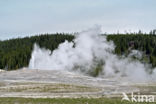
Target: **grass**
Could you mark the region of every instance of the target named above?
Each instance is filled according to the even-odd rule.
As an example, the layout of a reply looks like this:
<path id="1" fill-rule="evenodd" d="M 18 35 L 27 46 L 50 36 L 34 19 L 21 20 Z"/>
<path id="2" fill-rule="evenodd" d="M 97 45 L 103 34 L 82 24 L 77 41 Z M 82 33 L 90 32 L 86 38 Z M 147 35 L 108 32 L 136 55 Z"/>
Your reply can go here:
<path id="1" fill-rule="evenodd" d="M 63 93 L 78 92 L 96 92 L 100 91 L 100 89 L 92 87 L 84 86 L 75 85 L 54 83 L 48 83 L 50 84 L 44 83 L 14 83 L 6 87 L 4 86 L 2 87 L 1 83 L 0 86 L 1 84 L 0 88 L 0 92 L 35 92 L 46 93 L 44 92 L 53 93 Z"/>
<path id="2" fill-rule="evenodd" d="M 120 98 L 10 98 L 6 97 L 8 98 L 0 98 L 0 104 L 156 104 L 154 103 L 139 103 L 125 102 L 121 102 Z"/>
<path id="3" fill-rule="evenodd" d="M 3 86 L 5 86 L 5 83 L 1 82 L 0 83 L 0 87 Z"/>
<path id="4" fill-rule="evenodd" d="M 135 87 L 139 88 L 139 90 L 140 90 L 142 94 L 146 94 L 147 95 L 152 94 L 153 95 L 154 94 L 155 96 L 156 92 L 156 85 L 154 84 L 155 85 L 151 85 L 145 84 L 147 85 L 136 85 Z"/>

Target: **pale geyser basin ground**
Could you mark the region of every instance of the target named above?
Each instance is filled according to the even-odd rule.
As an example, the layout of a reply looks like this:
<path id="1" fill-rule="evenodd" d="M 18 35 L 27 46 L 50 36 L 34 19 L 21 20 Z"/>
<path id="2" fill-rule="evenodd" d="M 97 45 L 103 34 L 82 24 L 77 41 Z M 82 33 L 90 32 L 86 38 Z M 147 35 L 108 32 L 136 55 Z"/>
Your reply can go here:
<path id="1" fill-rule="evenodd" d="M 123 77 L 118 77 L 114 78 L 108 77 L 110 78 L 100 77 L 93 77 L 85 75 L 78 73 L 71 72 L 63 70 L 40 70 L 20 69 L 22 70 L 10 71 L 6 71 L 0 72 L 0 97 L 18 97 L 39 98 L 57 98 L 55 97 L 62 98 L 67 97 L 74 98 L 78 98 L 85 97 L 89 98 L 110 97 L 120 97 L 122 96 L 122 92 L 128 93 L 135 92 L 139 92 L 142 94 L 148 94 L 155 95 L 156 91 L 156 83 L 151 81 L 141 82 L 133 82 Z"/>

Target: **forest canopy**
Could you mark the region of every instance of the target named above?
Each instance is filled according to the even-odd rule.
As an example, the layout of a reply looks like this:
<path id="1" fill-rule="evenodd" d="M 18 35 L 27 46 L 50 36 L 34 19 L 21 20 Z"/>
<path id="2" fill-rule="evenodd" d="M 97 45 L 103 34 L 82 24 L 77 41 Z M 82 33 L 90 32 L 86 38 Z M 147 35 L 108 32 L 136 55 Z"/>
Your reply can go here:
<path id="1" fill-rule="evenodd" d="M 35 43 L 39 45 L 41 47 L 45 47 L 43 48 L 50 49 L 52 51 L 57 48 L 59 44 L 64 42 L 65 40 L 72 41 L 74 37 L 73 35 L 65 34 L 60 34 L 56 33 L 58 34 L 42 34 L 38 36 L 27 37 L 23 38 L 12 39 L 3 41 L 0 41 L 0 69 L 11 70 L 19 69 L 20 68 L 27 67 L 29 63 L 31 56 L 31 52 L 32 54 L 33 47 Z"/>
<path id="2" fill-rule="evenodd" d="M 41 47 L 43 47 L 52 51 L 56 49 L 61 42 L 62 44 L 65 40 L 70 41 L 71 41 L 74 39 L 74 35 L 61 33 L 57 33 L 55 34 L 43 34 L 36 36 L 21 38 L 12 39 L 8 40 L 0 41 L 0 69 L 9 70 L 13 70 L 25 67 L 27 67 L 29 63 L 31 57 L 32 49 L 33 51 L 33 46 L 35 43 L 39 45 Z M 153 30 L 149 33 L 143 33 L 140 31 L 137 33 L 113 34 L 107 34 L 107 40 L 109 41 L 113 41 L 116 47 L 115 48 L 114 53 L 120 56 L 124 55 L 127 56 L 131 51 L 132 50 L 138 50 L 142 52 L 143 52 L 142 60 L 141 58 L 140 61 L 142 62 L 151 64 L 152 67 L 156 67 L 156 30 Z"/>

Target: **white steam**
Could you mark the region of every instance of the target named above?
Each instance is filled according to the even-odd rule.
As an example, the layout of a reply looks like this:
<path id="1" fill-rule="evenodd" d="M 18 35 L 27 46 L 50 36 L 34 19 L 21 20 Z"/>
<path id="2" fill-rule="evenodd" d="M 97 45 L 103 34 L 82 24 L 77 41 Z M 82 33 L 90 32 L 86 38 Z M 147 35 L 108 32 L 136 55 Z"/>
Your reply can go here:
<path id="1" fill-rule="evenodd" d="M 65 41 L 64 43 L 60 44 L 58 48 L 51 53 L 51 51 L 50 50 L 42 49 L 35 44 L 34 49 L 32 53 L 32 57 L 29 64 L 29 68 L 32 69 L 38 69 L 57 70 L 61 70 L 78 71 L 87 74 L 94 73 L 98 74 L 99 77 L 116 77 L 114 78 L 120 77 L 124 77 L 132 79 L 146 81 L 144 80 L 154 79 L 155 69 L 151 75 L 145 70 L 148 70 L 148 67 L 145 67 L 145 65 L 138 61 L 131 60 L 131 58 L 122 58 L 112 53 L 113 52 L 115 47 L 113 43 L 114 42 L 109 42 L 106 40 L 106 36 L 101 36 L 100 34 L 101 32 L 100 27 L 97 26 L 93 28 L 82 32 L 77 35 L 76 36 L 73 42 L 71 42 Z M 98 66 L 102 68 L 100 69 L 99 67 L 99 73 L 96 71 Z"/>

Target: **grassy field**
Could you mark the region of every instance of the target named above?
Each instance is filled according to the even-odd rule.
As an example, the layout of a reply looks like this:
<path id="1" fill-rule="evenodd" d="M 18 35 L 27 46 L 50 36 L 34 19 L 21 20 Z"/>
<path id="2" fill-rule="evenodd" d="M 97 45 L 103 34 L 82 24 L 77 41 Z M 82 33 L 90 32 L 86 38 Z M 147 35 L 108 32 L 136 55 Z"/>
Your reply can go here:
<path id="1" fill-rule="evenodd" d="M 119 98 L 91 98 L 93 99 L 85 98 L 51 98 L 53 99 L 49 98 L 0 98 L 0 104 L 156 104 L 154 103 L 140 103 L 124 102 L 126 101 L 122 102 L 121 101 Z"/>

